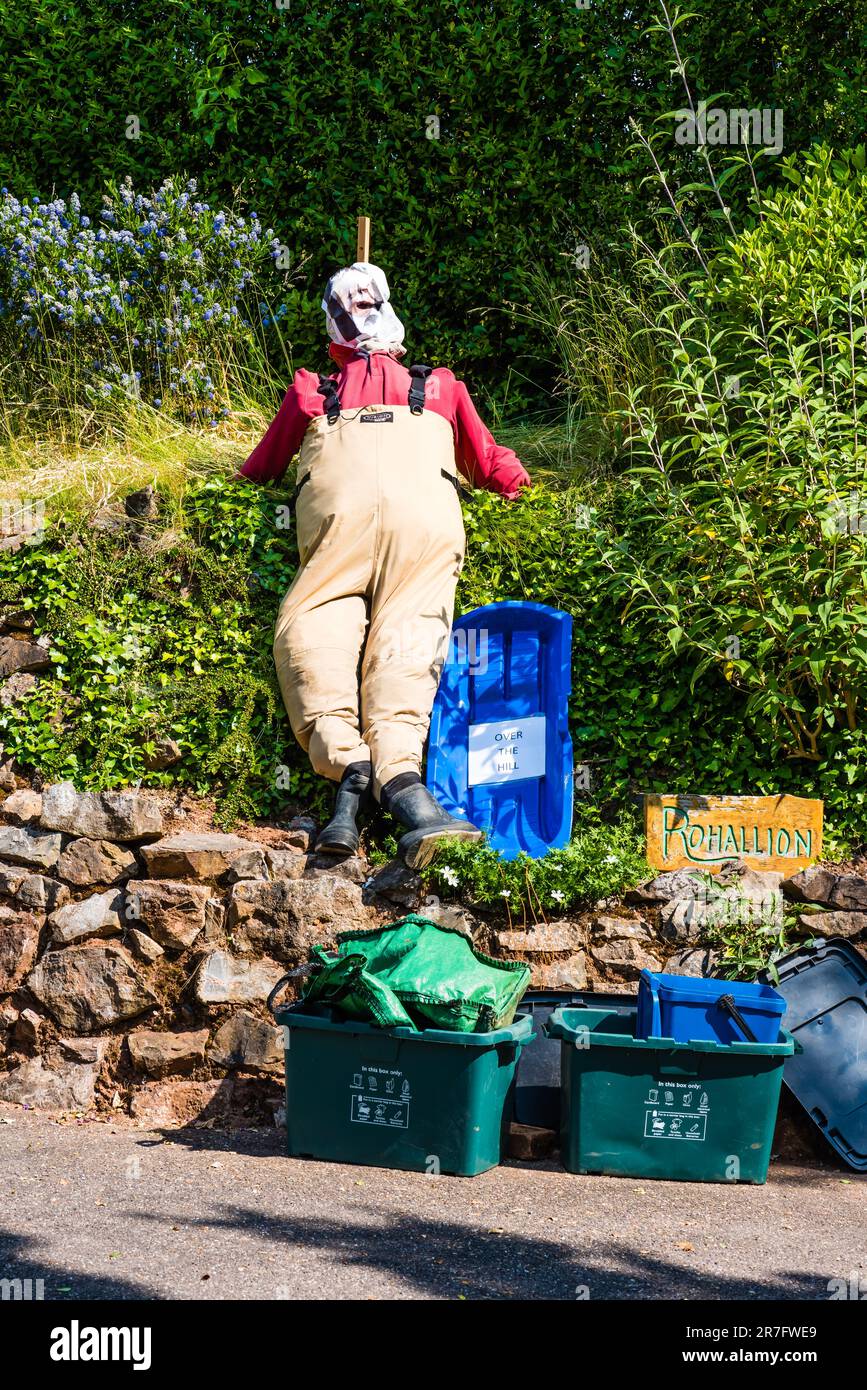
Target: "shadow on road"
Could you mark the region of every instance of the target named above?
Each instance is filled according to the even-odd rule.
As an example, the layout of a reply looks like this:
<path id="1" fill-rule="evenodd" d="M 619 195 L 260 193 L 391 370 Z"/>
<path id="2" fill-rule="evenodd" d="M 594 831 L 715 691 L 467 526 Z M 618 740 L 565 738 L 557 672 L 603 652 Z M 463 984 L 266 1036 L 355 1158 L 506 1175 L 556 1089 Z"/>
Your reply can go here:
<path id="1" fill-rule="evenodd" d="M 286 1247 L 286 1292 L 275 1291 L 275 1298 L 299 1296 L 292 1287 L 293 1251 L 319 1252 L 346 1268 L 389 1274 L 422 1296 L 474 1299 L 634 1300 L 638 1298 L 689 1300 L 814 1300 L 827 1298 L 827 1274 L 788 1271 L 766 1278 L 749 1278 L 690 1270 L 625 1242 L 608 1244 L 604 1257 L 590 1253 L 582 1257 L 562 1242 L 402 1214 L 390 1217 L 369 1207 L 370 1219 L 264 1218 L 260 1210 L 236 1207 L 194 1223 L 209 1229 L 246 1231 Z M 170 1223 L 173 1218 L 147 1218 Z"/>
<path id="2" fill-rule="evenodd" d="M 87 1273 L 79 1270 L 58 1267 L 40 1260 L 36 1254 L 40 1244 L 0 1227 L 0 1280 L 13 1281 L 11 1286 L 4 1285 L 0 1298 L 4 1301 L 22 1297 L 28 1300 L 39 1297 L 47 1301 L 101 1300 L 160 1301 L 164 1296 L 152 1287 L 114 1276 Z M 14 1283 L 20 1280 L 24 1286 L 20 1293 Z"/>

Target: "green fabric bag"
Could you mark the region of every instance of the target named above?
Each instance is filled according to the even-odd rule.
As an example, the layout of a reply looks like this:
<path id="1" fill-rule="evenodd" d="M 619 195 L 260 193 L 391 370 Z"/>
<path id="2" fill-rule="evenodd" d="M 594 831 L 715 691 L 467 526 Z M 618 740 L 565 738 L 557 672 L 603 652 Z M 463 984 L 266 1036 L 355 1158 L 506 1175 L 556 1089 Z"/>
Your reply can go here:
<path id="1" fill-rule="evenodd" d="M 391 989 L 366 971 L 366 957 L 362 954 L 349 954 L 335 959 L 329 958 L 323 947 L 313 947 L 310 953 L 311 959 L 321 967 L 309 978 L 302 990 L 302 997 L 306 1002 L 330 1005 L 351 1018 L 371 1022 L 380 1027 L 408 1027 L 415 1030 L 415 1025 L 398 998 Z"/>
<path id="2" fill-rule="evenodd" d="M 529 967 L 523 962 L 496 960 L 483 954 L 460 932 L 412 914 L 395 923 L 370 931 L 341 933 L 336 940 L 336 957 L 319 946 L 311 952 L 312 963 L 320 966 L 306 981 L 301 994 L 305 1002 L 332 1006 L 350 1017 L 385 1027 L 433 1028 L 466 1033 L 488 1031 L 510 1025 L 531 978 Z"/>

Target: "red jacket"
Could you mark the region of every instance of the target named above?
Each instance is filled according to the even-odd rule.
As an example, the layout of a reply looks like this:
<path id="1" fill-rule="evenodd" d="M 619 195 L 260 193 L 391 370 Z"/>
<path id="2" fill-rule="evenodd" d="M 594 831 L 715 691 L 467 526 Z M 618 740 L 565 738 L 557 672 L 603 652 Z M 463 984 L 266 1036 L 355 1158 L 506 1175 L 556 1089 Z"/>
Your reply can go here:
<path id="1" fill-rule="evenodd" d="M 472 484 L 512 498 L 531 480 L 513 451 L 497 445 L 476 411 L 465 385 L 449 369 L 434 369 L 427 381 L 425 407 L 443 416 L 452 426 L 457 467 Z M 279 481 L 299 447 L 311 418 L 324 414 L 324 399 L 318 392 L 318 374 L 302 368 L 297 372 L 277 414 L 266 433 L 240 470 L 241 475 L 255 482 Z M 370 404 L 406 404 L 411 380 L 408 370 L 389 355 L 379 352 L 369 357 L 332 343 L 329 352 L 340 368 L 335 378 L 342 408 L 351 409 Z"/>

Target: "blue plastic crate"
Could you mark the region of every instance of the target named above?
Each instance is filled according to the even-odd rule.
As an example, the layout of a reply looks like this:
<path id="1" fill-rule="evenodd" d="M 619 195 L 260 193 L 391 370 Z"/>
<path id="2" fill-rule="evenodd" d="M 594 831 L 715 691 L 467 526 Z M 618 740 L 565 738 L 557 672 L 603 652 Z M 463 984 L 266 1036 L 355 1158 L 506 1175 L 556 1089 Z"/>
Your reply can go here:
<path id="1" fill-rule="evenodd" d="M 753 1034 L 755 1042 L 772 1044 L 778 1041 L 786 1002 L 780 993 L 769 985 L 690 977 L 642 970 L 639 981 L 636 1038 L 666 1038 L 681 1042 L 708 1040 L 727 1044 L 748 1040 L 720 1001 L 727 994 Z"/>

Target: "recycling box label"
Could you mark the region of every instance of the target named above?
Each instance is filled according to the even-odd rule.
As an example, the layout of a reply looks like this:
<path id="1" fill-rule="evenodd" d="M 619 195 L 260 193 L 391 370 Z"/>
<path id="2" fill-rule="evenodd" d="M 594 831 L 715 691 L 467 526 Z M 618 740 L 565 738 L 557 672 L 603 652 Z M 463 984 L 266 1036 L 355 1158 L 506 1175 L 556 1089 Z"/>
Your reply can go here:
<path id="1" fill-rule="evenodd" d="M 644 1136 L 650 1138 L 663 1138 L 702 1141 L 706 1140 L 706 1115 L 697 1116 L 689 1112 L 684 1113 L 652 1110 L 646 1113 Z"/>
<path id="2" fill-rule="evenodd" d="M 649 1138 L 702 1142 L 707 1139 L 707 1121 L 710 1109 L 709 1096 L 700 1083 L 661 1082 L 650 1088 L 644 1104 L 644 1137 Z"/>
<path id="3" fill-rule="evenodd" d="M 516 719 L 470 724 L 468 732 L 468 786 L 491 785 L 517 780 L 543 777 L 545 773 L 546 718 L 543 714 Z"/>
<path id="4" fill-rule="evenodd" d="M 393 1128 L 408 1128 L 411 1093 L 410 1082 L 400 1069 L 374 1066 L 363 1066 L 353 1074 L 350 1083 L 351 1100 L 350 1121 L 355 1123 L 376 1125 Z"/>

